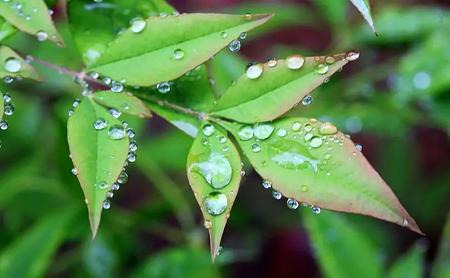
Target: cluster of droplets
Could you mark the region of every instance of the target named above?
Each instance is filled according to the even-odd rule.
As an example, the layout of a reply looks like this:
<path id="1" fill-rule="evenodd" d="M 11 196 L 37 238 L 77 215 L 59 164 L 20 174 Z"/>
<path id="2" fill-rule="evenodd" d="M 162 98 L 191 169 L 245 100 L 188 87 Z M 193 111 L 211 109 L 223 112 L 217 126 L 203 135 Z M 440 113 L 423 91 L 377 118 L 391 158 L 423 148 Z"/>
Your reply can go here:
<path id="1" fill-rule="evenodd" d="M 10 58 L 6 58 L 3 64 L 3 68 L 4 68 L 6 72 L 11 73 L 11 77 L 10 75 L 4 76 L 3 80 L 5 84 L 9 84 L 13 83 L 15 79 L 20 80 L 22 79 L 21 76 L 18 76 L 19 73 L 23 68 L 22 62 L 17 58 L 15 57 L 8 57 Z"/>
<path id="2" fill-rule="evenodd" d="M 233 40 L 229 43 L 228 48 L 231 52 L 237 52 L 240 50 L 241 46 L 241 41 L 247 38 L 247 34 L 248 33 L 244 32 L 240 34 L 238 38 Z M 228 38 L 228 33 L 225 31 L 224 31 L 220 33 L 220 36 L 224 39 Z"/>
<path id="3" fill-rule="evenodd" d="M 3 96 L 4 114 L 6 116 L 12 116 L 14 112 L 15 109 L 12 103 L 11 102 L 11 96 L 7 93 L 6 92 Z M 8 128 L 8 122 L 5 120 L 0 120 L 0 131 L 7 130 Z M 2 143 L 0 140 L 0 148 L 2 147 Z"/>
<path id="4" fill-rule="evenodd" d="M 102 83 L 106 86 L 110 86 L 110 91 L 116 93 L 122 93 L 124 90 L 124 84 L 126 81 L 125 79 L 119 80 L 121 81 L 113 80 L 109 77 L 105 76 L 103 77 L 102 78 L 98 72 L 93 71 L 88 73 L 89 78 L 98 81 Z M 88 95 L 92 94 L 92 92 L 89 87 L 87 83 L 83 80 L 78 80 L 80 81 L 75 83 L 79 83 L 82 87 L 86 88 L 83 94 L 84 95 Z"/>

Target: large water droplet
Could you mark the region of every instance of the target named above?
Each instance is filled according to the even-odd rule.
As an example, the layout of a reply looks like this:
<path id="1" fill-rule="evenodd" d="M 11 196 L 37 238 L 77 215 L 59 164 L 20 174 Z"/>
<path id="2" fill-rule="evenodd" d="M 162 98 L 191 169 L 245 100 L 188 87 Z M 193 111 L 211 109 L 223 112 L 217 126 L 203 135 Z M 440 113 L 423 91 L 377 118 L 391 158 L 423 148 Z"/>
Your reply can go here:
<path id="1" fill-rule="evenodd" d="M 130 26 L 131 31 L 135 33 L 139 33 L 143 31 L 146 26 L 146 21 L 141 18 L 138 17 L 131 20 L 131 28 Z"/>
<path id="2" fill-rule="evenodd" d="M 268 124 L 255 124 L 253 128 L 253 132 L 255 137 L 261 140 L 262 140 L 266 139 L 270 137 L 274 130 L 274 128 L 272 125 Z"/>
<path id="3" fill-rule="evenodd" d="M 106 128 L 107 124 L 106 120 L 102 119 L 104 118 L 100 118 L 96 120 L 95 120 L 93 124 L 94 128 L 97 130 L 104 130 L 102 129 Z"/>
<path id="4" fill-rule="evenodd" d="M 350 61 L 354 61 L 358 59 L 360 55 L 360 53 L 355 51 L 351 51 L 347 53 L 345 59 L 346 57 L 346 60 Z"/>
<path id="5" fill-rule="evenodd" d="M 227 198 L 225 194 L 218 192 L 212 192 L 204 199 L 203 204 L 207 212 L 211 215 L 216 216 L 222 214 L 226 209 L 228 205 Z"/>
<path id="6" fill-rule="evenodd" d="M 263 69 L 262 65 L 256 64 L 258 65 L 253 65 L 247 68 L 246 72 L 246 76 L 250 79 L 257 79 L 262 75 Z"/>
<path id="7" fill-rule="evenodd" d="M 5 70 L 11 73 L 16 73 L 20 71 L 22 66 L 20 60 L 16 58 L 12 57 L 11 58 L 7 58 L 4 64 L 4 66 Z"/>
<path id="8" fill-rule="evenodd" d="M 238 131 L 238 135 L 241 140 L 246 141 L 247 141 L 253 138 L 254 137 L 254 133 L 253 128 L 249 126 L 247 126 L 240 128 L 240 130 Z"/>
<path id="9" fill-rule="evenodd" d="M 112 84 L 111 91 L 114 92 L 119 93 L 123 91 L 123 84 L 119 82 L 115 81 L 113 81 Z"/>
<path id="10" fill-rule="evenodd" d="M 197 163 L 193 163 L 190 168 L 195 172 L 199 173 L 205 180 L 211 186 L 216 189 L 220 189 L 226 187 L 230 183 L 232 176 L 232 168 L 229 161 L 223 154 L 212 152 L 207 158 L 202 161 Z"/>
<path id="11" fill-rule="evenodd" d="M 118 118 L 120 117 L 122 113 L 118 110 L 114 108 L 110 108 L 109 110 L 108 108 L 108 111 L 113 117 L 117 119 Z"/>
<path id="12" fill-rule="evenodd" d="M 300 69 L 303 65 L 305 60 L 303 59 L 305 58 L 299 55 L 294 55 L 292 56 L 291 56 L 286 59 L 287 67 L 290 69 Z"/>
<path id="13" fill-rule="evenodd" d="M 203 136 L 204 135 L 208 137 L 214 134 L 215 130 L 214 126 L 210 124 L 206 124 L 202 129 Z"/>
<path id="14" fill-rule="evenodd" d="M 317 148 L 321 146 L 323 141 L 324 140 L 320 137 L 316 136 L 314 136 L 309 143 L 310 146 L 314 148 Z"/>
<path id="15" fill-rule="evenodd" d="M 108 132 L 108 135 L 111 139 L 116 140 L 120 140 L 126 137 L 127 135 L 126 131 L 124 130 L 123 126 L 119 125 L 114 125 L 111 127 L 110 128 Z"/>

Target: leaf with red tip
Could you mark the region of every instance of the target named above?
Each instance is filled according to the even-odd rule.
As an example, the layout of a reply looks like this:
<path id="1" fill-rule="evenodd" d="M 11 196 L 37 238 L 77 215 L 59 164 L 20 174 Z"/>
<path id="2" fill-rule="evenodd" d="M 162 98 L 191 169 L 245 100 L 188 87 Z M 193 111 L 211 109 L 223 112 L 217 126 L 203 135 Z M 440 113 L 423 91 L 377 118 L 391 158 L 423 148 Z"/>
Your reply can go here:
<path id="1" fill-rule="evenodd" d="M 249 76 L 249 70 L 237 80 L 235 84 L 231 86 L 213 108 L 210 114 L 245 123 L 253 123 L 273 120 L 290 110 L 306 96 L 323 83 L 332 75 L 339 70 L 351 60 L 356 59 L 359 54 L 350 52 L 347 58 L 345 54 L 338 54 L 331 56 L 305 57 L 298 55 L 294 55 L 289 57 L 284 60 L 272 60 L 264 64 L 254 65 L 262 70 L 261 75 Z"/>
<path id="2" fill-rule="evenodd" d="M 291 198 L 304 203 L 327 209 L 367 215 L 404 226 L 418 233 L 423 234 L 413 219 L 402 206 L 393 192 L 368 162 L 350 139 L 340 132 L 331 123 L 323 123 L 313 119 L 297 118 L 283 118 L 266 125 L 272 128 L 255 126 L 252 133 L 249 125 L 245 131 L 241 124 L 227 124 L 226 128 L 234 134 L 245 154 L 257 172 L 265 179 L 271 182 L 274 189 L 280 192 L 287 198 Z M 255 135 L 249 139 L 249 135 Z"/>
<path id="3" fill-rule="evenodd" d="M 106 199 L 108 190 L 112 190 L 112 184 L 116 182 L 123 170 L 124 164 L 127 158 L 129 146 L 129 139 L 122 127 L 122 123 L 111 115 L 106 109 L 95 102 L 90 98 L 85 98 L 75 110 L 73 114 L 68 121 L 68 142 L 72 160 L 77 173 L 77 177 L 84 193 L 89 215 L 90 226 L 94 237 L 96 235 L 100 221 L 103 208 L 103 204 Z M 103 128 L 94 128 L 94 122 L 102 118 L 107 123 Z M 110 134 L 110 129 L 114 127 L 121 130 L 114 133 L 114 140 Z"/>
<path id="4" fill-rule="evenodd" d="M 219 127 L 205 123 L 195 139 L 188 156 L 187 165 L 187 171 L 189 182 L 203 214 L 205 228 L 209 229 L 211 254 L 213 262 L 218 252 L 223 232 L 236 196 L 238 192 L 241 178 L 241 162 L 239 154 L 235 146 L 227 137 L 226 133 Z"/>

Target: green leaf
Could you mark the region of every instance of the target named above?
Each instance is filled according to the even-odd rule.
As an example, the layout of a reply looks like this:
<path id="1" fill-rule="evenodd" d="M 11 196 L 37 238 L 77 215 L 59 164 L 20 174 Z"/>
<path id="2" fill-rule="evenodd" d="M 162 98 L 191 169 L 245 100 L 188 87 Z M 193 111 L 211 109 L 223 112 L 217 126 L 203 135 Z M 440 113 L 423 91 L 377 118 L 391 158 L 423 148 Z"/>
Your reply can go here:
<path id="1" fill-rule="evenodd" d="M 420 278 L 425 276 L 424 267 L 424 247 L 420 245 L 420 242 L 414 245 L 406 254 L 396 261 L 392 267 L 388 270 L 387 277 L 390 278 Z"/>
<path id="2" fill-rule="evenodd" d="M 320 265 L 323 277 L 345 278 L 350 277 L 382 277 L 382 266 L 380 258 L 380 254 L 371 238 L 362 231 L 358 230 L 356 226 L 343 215 L 332 212 L 322 212 L 320 216 L 313 214 L 310 210 L 306 211 L 302 210 L 302 214 L 309 238 L 312 243 L 312 247 Z M 352 262 L 351 267 L 342 267 L 349 262 Z"/>
<path id="3" fill-rule="evenodd" d="M 46 270 L 52 263 L 51 259 L 62 242 L 69 227 L 69 223 L 73 216 L 73 212 L 63 209 L 53 214 L 46 216 L 38 222 L 22 235 L 18 236 L 16 240 L 3 250 L 0 256 L 0 277 L 43 277 Z"/>
<path id="4" fill-rule="evenodd" d="M 0 90 L 0 121 L 2 121 L 4 113 L 4 101 L 2 92 Z"/>
<path id="5" fill-rule="evenodd" d="M 6 46 L 0 46 L 0 78 L 8 76 L 12 77 L 16 77 L 21 76 L 19 77 L 37 80 L 41 80 L 39 74 L 14 51 L 10 48 Z M 9 70 L 6 69 L 9 68 Z"/>
<path id="6" fill-rule="evenodd" d="M 132 277 L 190 277 L 205 277 L 212 278 L 221 277 L 220 273 L 217 267 L 210 263 L 206 250 L 202 249 L 196 249 L 185 247 L 186 248 L 169 249 L 161 252 L 152 257 L 139 269 L 134 273 Z"/>
<path id="7" fill-rule="evenodd" d="M 77 177 L 82 187 L 87 204 L 89 215 L 89 219 L 93 236 L 95 236 L 100 222 L 101 214 L 108 190 L 111 190 L 112 185 L 117 179 L 122 172 L 127 157 L 129 146 L 129 139 L 119 120 L 115 118 L 103 107 L 96 103 L 91 98 L 87 98 L 82 101 L 68 121 L 68 140 L 71 156 L 74 166 L 78 173 Z M 94 129 L 94 122 L 101 119 L 105 120 L 107 125 L 104 129 L 98 130 Z M 115 129 L 114 135 L 116 139 L 112 139 L 109 134 L 111 129 Z"/>
<path id="8" fill-rule="evenodd" d="M 104 52 L 107 48 L 109 43 L 115 39 L 118 32 L 129 27 L 130 21 L 134 18 L 146 18 L 150 15 L 156 15 L 162 13 L 171 13 L 175 10 L 163 0 L 151 0 L 147 1 L 135 0 L 111 0 L 107 2 L 99 3 L 95 3 L 90 0 L 78 0 L 76 1 L 69 1 L 68 6 L 68 11 L 70 23 L 74 39 L 79 50 L 86 65 L 92 65 Z"/>
<path id="9" fill-rule="evenodd" d="M 273 188 L 289 198 L 308 204 L 332 210 L 363 214 L 398 224 L 407 227 L 415 232 L 422 233 L 416 223 L 402 206 L 392 191 L 367 161 L 351 140 L 337 130 L 335 126 L 330 123 L 323 123 L 313 119 L 309 120 L 304 118 L 283 118 L 272 123 L 264 124 L 257 124 L 253 127 L 236 124 L 222 123 L 234 134 L 245 154 L 259 175 L 273 184 Z"/>
<path id="10" fill-rule="evenodd" d="M 263 69 L 261 76 L 255 79 L 248 78 L 247 73 L 239 78 L 235 85 L 231 86 L 218 102 L 216 106 L 212 109 L 212 114 L 245 123 L 252 123 L 272 120 L 285 113 L 292 108 L 316 88 L 322 84 L 333 74 L 344 66 L 348 61 L 345 54 L 339 54 L 334 56 L 308 57 L 305 58 L 299 55 L 294 55 L 289 57 L 284 60 L 270 61 L 264 64 L 258 66 Z M 299 62 L 301 67 L 297 69 L 288 68 L 288 63 Z M 351 53 L 354 53 L 355 57 L 360 54 L 353 52 L 349 52 L 349 58 Z"/>
<path id="11" fill-rule="evenodd" d="M 213 262 L 218 252 L 223 232 L 239 188 L 241 177 L 240 173 L 242 168 L 239 154 L 233 143 L 227 138 L 227 134 L 219 127 L 205 122 L 202 128 L 202 132 L 199 132 L 190 150 L 187 161 L 187 171 L 189 182 L 202 212 L 204 219 L 204 226 L 209 230 L 211 255 Z"/>
<path id="12" fill-rule="evenodd" d="M 130 85 L 147 86 L 174 79 L 193 69 L 206 61 L 239 36 L 242 32 L 246 32 L 266 22 L 272 16 L 268 15 L 247 15 L 243 16 L 235 15 L 207 14 L 185 14 L 163 17 L 151 17 L 146 20 L 146 26 L 141 32 L 136 33 L 129 29 L 125 31 L 111 43 L 106 51 L 90 69 L 116 80 L 125 79 L 126 84 Z"/>
<path id="13" fill-rule="evenodd" d="M 30 34 L 36 36 L 40 33 L 50 40 L 62 45 L 63 42 L 55 27 L 49 14 L 47 6 L 43 0 L 16 0 L 14 1 L 0 1 L 0 16 L 4 17 L 6 21 L 13 25 L 22 31 Z M 19 4 L 20 8 L 17 7 Z"/>
<path id="14" fill-rule="evenodd" d="M 93 99 L 98 103 L 106 107 L 111 108 L 115 108 L 123 113 L 131 115 L 138 116 L 142 118 L 147 118 L 151 117 L 151 112 L 143 102 L 138 98 L 129 93 L 123 92 L 125 93 L 114 93 L 110 91 L 105 91 L 101 92 L 98 92 L 93 95 Z"/>
<path id="15" fill-rule="evenodd" d="M 10 24 L 7 22 L 5 22 L 3 18 L 0 18 L 0 42 L 7 38 L 16 32 L 16 28 L 15 28 Z"/>
<path id="16" fill-rule="evenodd" d="M 376 34 L 376 32 L 373 20 L 371 15 L 371 11 L 370 7 L 369 0 L 350 0 L 352 3 L 358 10 L 363 16 L 366 21 L 374 33 Z"/>
<path id="17" fill-rule="evenodd" d="M 450 213 L 447 214 L 446 222 L 443 229 L 436 258 L 433 264 L 431 277 L 436 278 L 446 278 L 450 277 Z"/>

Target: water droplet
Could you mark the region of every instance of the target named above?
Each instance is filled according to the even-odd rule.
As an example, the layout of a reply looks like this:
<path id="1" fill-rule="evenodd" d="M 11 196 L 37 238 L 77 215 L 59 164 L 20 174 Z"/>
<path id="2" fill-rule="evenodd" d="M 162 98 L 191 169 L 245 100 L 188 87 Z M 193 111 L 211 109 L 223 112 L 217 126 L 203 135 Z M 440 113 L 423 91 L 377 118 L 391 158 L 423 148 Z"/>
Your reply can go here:
<path id="1" fill-rule="evenodd" d="M 302 100 L 302 104 L 306 106 L 311 105 L 313 101 L 313 97 L 310 95 L 306 95 Z"/>
<path id="2" fill-rule="evenodd" d="M 329 135 L 336 134 L 337 132 L 337 127 L 332 124 L 328 122 L 325 122 L 319 126 L 319 133 L 323 135 Z"/>
<path id="3" fill-rule="evenodd" d="M 321 146 L 323 141 L 321 137 L 315 136 L 314 136 L 309 143 L 310 146 L 314 148 L 317 148 Z"/>
<path id="4" fill-rule="evenodd" d="M 360 55 L 360 53 L 355 51 L 351 51 L 347 53 L 345 59 L 348 61 L 354 61 L 358 59 Z"/>
<path id="5" fill-rule="evenodd" d="M 9 103 L 11 100 L 12 99 L 10 95 L 6 93 L 3 95 L 3 99 L 5 103 Z"/>
<path id="6" fill-rule="evenodd" d="M 14 82 L 14 78 L 10 76 L 5 76 L 3 79 L 4 83 L 8 84 L 12 84 L 10 83 Z"/>
<path id="7" fill-rule="evenodd" d="M 226 209 L 228 205 L 227 198 L 225 194 L 218 192 L 212 192 L 204 199 L 203 204 L 207 212 L 211 215 L 216 216 L 222 214 Z"/>
<path id="8" fill-rule="evenodd" d="M 244 16 L 245 19 L 247 20 L 251 20 L 252 18 L 252 14 L 248 13 L 247 12 Z"/>
<path id="9" fill-rule="evenodd" d="M 221 31 L 221 37 L 224 39 L 228 37 L 228 36 L 227 32 L 223 31 L 222 33 Z"/>
<path id="10" fill-rule="evenodd" d="M 108 191 L 106 194 L 106 197 L 109 198 L 113 198 L 114 194 L 112 191 Z"/>
<path id="11" fill-rule="evenodd" d="M 129 148 L 130 151 L 136 152 L 138 148 L 137 143 L 135 140 L 131 140 L 133 141 L 130 141 Z"/>
<path id="12" fill-rule="evenodd" d="M 293 131 L 299 131 L 301 128 L 301 123 L 299 122 L 294 122 L 291 128 L 292 128 Z"/>
<path id="13" fill-rule="evenodd" d="M 335 58 L 332 56 L 328 56 L 325 58 L 325 62 L 328 64 L 333 64 L 335 62 Z"/>
<path id="14" fill-rule="evenodd" d="M 78 176 L 78 170 L 76 168 L 72 168 L 71 171 L 72 175 L 76 176 L 77 174 Z"/>
<path id="15" fill-rule="evenodd" d="M 313 138 L 313 134 L 312 133 L 308 133 L 304 135 L 304 139 L 306 142 L 311 140 Z"/>
<path id="16" fill-rule="evenodd" d="M 106 120 L 102 119 L 104 118 L 100 118 L 96 120 L 95 120 L 93 124 L 94 128 L 97 130 L 104 130 L 102 129 L 106 128 L 107 124 Z"/>
<path id="17" fill-rule="evenodd" d="M 74 111 L 73 107 L 72 109 L 71 107 L 68 111 L 68 116 L 71 117 L 73 115 Z"/>
<path id="18" fill-rule="evenodd" d="M 100 181 L 97 185 L 96 183 L 96 187 L 97 187 L 102 190 L 104 190 L 108 188 L 108 183 L 105 181 Z"/>
<path id="19" fill-rule="evenodd" d="M 74 108 L 78 107 L 81 102 L 80 99 L 75 99 L 72 104 L 73 109 Z"/>
<path id="20" fill-rule="evenodd" d="M 194 163 L 191 165 L 189 170 L 199 173 L 205 180 L 211 186 L 216 189 L 221 189 L 225 187 L 230 183 L 232 176 L 232 169 L 231 165 L 229 161 L 223 154 L 219 153 L 211 152 L 207 158 L 199 156 L 199 160 L 202 162 Z"/>
<path id="21" fill-rule="evenodd" d="M 361 144 L 356 144 L 355 147 L 357 150 L 361 152 L 363 148 Z"/>
<path id="22" fill-rule="evenodd" d="M 318 170 L 319 160 L 315 159 L 309 152 L 307 148 L 303 145 L 296 141 L 284 138 L 283 140 L 275 140 L 269 144 L 269 153 L 271 160 L 280 166 L 287 169 L 305 169 L 309 168 L 317 173 Z"/>
<path id="23" fill-rule="evenodd" d="M 110 83 L 112 82 L 111 78 L 107 77 L 104 77 L 102 80 L 102 82 L 106 85 L 112 84 Z"/>
<path id="24" fill-rule="evenodd" d="M 136 161 L 136 153 L 134 152 L 129 152 L 127 157 L 127 161 L 132 163 Z"/>
<path id="25" fill-rule="evenodd" d="M 307 192 L 309 189 L 306 185 L 302 185 L 301 187 L 301 191 L 303 192 Z"/>
<path id="26" fill-rule="evenodd" d="M 139 33 L 143 31 L 146 26 L 146 21 L 141 18 L 137 17 L 138 18 L 133 18 L 130 23 L 131 23 L 131 28 L 130 26 L 131 31 L 135 33 Z"/>
<path id="27" fill-rule="evenodd" d="M 127 136 L 126 132 L 123 127 L 124 126 L 118 125 L 114 125 L 111 127 L 110 128 L 108 132 L 108 135 L 111 139 L 116 140 L 120 140 L 126 137 Z"/>
<path id="28" fill-rule="evenodd" d="M 122 171 L 119 176 L 117 180 L 117 183 L 120 184 L 125 184 L 128 180 L 128 174 L 124 171 Z"/>
<path id="29" fill-rule="evenodd" d="M 20 71 L 22 66 L 20 60 L 16 58 L 12 57 L 11 58 L 7 58 L 4 64 L 4 66 L 5 70 L 11 73 L 16 73 Z"/>
<path id="30" fill-rule="evenodd" d="M 174 59 L 179 60 L 183 59 L 184 55 L 185 55 L 183 50 L 179 49 L 175 49 L 177 50 L 174 50 L 173 55 Z"/>
<path id="31" fill-rule="evenodd" d="M 321 210 L 320 207 L 315 206 L 311 206 L 312 212 L 315 214 L 320 214 Z"/>
<path id="32" fill-rule="evenodd" d="M 110 209 L 111 204 L 110 201 L 106 200 L 103 202 L 103 208 L 106 209 Z"/>
<path id="33" fill-rule="evenodd" d="M 287 204 L 288 208 L 293 210 L 297 209 L 299 205 L 298 201 L 294 200 L 296 199 L 289 198 L 288 200 L 287 198 Z"/>
<path id="34" fill-rule="evenodd" d="M 113 183 L 111 189 L 116 191 L 120 189 L 120 185 L 117 183 Z"/>
<path id="35" fill-rule="evenodd" d="M 262 185 L 265 189 L 268 189 L 272 187 L 272 183 L 271 182 L 267 180 L 263 180 Z"/>
<path id="36" fill-rule="evenodd" d="M 1 120 L 3 121 L 0 121 L 0 130 L 7 130 L 8 128 L 8 124 L 5 120 Z"/>
<path id="37" fill-rule="evenodd" d="M 113 117 L 117 119 L 118 118 L 120 117 L 122 113 L 118 110 L 114 108 L 110 108 L 109 110 L 108 108 L 108 111 Z"/>
<path id="38" fill-rule="evenodd" d="M 268 124 L 255 124 L 253 128 L 253 133 L 255 137 L 261 140 L 262 140 L 266 139 L 270 137 L 274 130 L 274 128 L 272 125 Z"/>
<path id="39" fill-rule="evenodd" d="M 280 137 L 285 137 L 287 134 L 287 130 L 283 128 L 281 128 L 277 131 L 277 135 Z"/>
<path id="40" fill-rule="evenodd" d="M 279 192 L 275 190 L 273 192 L 272 190 L 272 195 L 274 199 L 279 200 L 282 198 L 282 194 Z"/>
<path id="41" fill-rule="evenodd" d="M 276 59 L 270 59 L 267 63 L 268 67 L 272 68 L 276 66 L 278 62 L 277 61 Z"/>
<path id="42" fill-rule="evenodd" d="M 246 39 L 247 35 L 247 32 L 242 32 L 239 37 L 239 39 L 243 40 Z"/>
<path id="43" fill-rule="evenodd" d="M 287 67 L 290 69 L 300 69 L 303 65 L 305 60 L 304 57 L 303 57 L 299 55 L 292 55 L 286 59 Z"/>
<path id="44" fill-rule="evenodd" d="M 156 85 L 156 89 L 161 93 L 163 94 L 167 93 L 171 90 L 171 86 L 169 82 L 162 82 Z"/>
<path id="45" fill-rule="evenodd" d="M 250 79 L 257 79 L 262 75 L 263 69 L 262 65 L 256 64 L 258 65 L 253 65 L 247 68 L 246 72 L 246 76 Z"/>
<path id="46" fill-rule="evenodd" d="M 214 126 L 210 124 L 206 124 L 202 129 L 203 136 L 204 135 L 208 137 L 214 134 L 215 130 Z"/>
<path id="47" fill-rule="evenodd" d="M 324 157 L 327 161 L 328 160 L 331 158 L 331 154 L 328 153 L 324 155 Z"/>
<path id="48" fill-rule="evenodd" d="M 317 71 L 315 72 L 322 75 L 327 73 L 329 68 L 329 66 L 325 64 L 318 64 L 315 71 Z"/>
<path id="49" fill-rule="evenodd" d="M 224 136 L 219 136 L 219 142 L 223 144 L 223 143 L 227 142 L 227 138 Z"/>
<path id="50" fill-rule="evenodd" d="M 249 126 L 247 126 L 240 128 L 240 130 L 238 131 L 238 135 L 241 140 L 243 141 L 247 141 L 253 138 L 254 137 L 254 133 L 253 128 Z"/>
<path id="51" fill-rule="evenodd" d="M 15 110 L 14 106 L 10 103 L 6 103 L 4 106 L 4 114 L 8 116 L 14 115 L 13 114 Z"/>
<path id="52" fill-rule="evenodd" d="M 215 255 L 220 256 L 223 252 L 223 247 L 221 246 L 219 246 L 217 250 L 217 254 Z"/>
<path id="53" fill-rule="evenodd" d="M 402 226 L 407 227 L 409 224 L 408 220 L 406 219 L 404 219 L 402 225 Z"/>
<path id="54" fill-rule="evenodd" d="M 211 229 L 212 227 L 212 222 L 209 220 L 205 220 L 204 223 L 204 227 L 207 229 Z"/>
<path id="55" fill-rule="evenodd" d="M 122 92 L 124 88 L 122 83 L 115 81 L 112 82 L 111 91 L 117 93 L 118 93 Z"/>
<path id="56" fill-rule="evenodd" d="M 229 50 L 232 52 L 238 52 L 240 50 L 241 46 L 241 42 L 238 40 L 234 40 L 230 42 L 229 46 Z"/>
<path id="57" fill-rule="evenodd" d="M 251 146 L 252 151 L 256 153 L 261 151 L 261 148 L 259 144 L 255 143 Z"/>
<path id="58" fill-rule="evenodd" d="M 46 39 L 47 41 L 48 35 L 46 32 L 42 31 L 38 31 L 36 34 L 37 40 L 41 42 L 45 41 Z"/>

